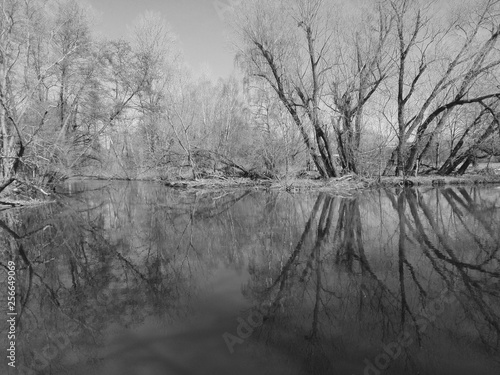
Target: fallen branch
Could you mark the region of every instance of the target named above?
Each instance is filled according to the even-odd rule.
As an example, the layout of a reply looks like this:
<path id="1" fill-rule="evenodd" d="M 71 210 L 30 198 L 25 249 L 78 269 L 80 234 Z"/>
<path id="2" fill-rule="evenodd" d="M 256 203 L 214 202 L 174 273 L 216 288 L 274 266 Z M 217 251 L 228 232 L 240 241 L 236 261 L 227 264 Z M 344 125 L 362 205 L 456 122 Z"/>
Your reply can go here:
<path id="1" fill-rule="evenodd" d="M 350 175 L 346 175 L 335 179 L 335 181 L 339 181 L 337 182 L 344 181 L 348 181 L 352 180 L 355 176 L 352 174 L 348 174 Z"/>
<path id="2" fill-rule="evenodd" d="M 35 185 L 29 182 L 23 180 L 17 179 L 18 182 L 23 184 L 30 188 L 32 188 L 40 192 L 44 195 L 47 196 L 51 196 L 51 193 L 49 193 L 43 190 L 43 188 Z"/>
<path id="3" fill-rule="evenodd" d="M 4 205 L 12 207 L 17 207 L 22 205 L 18 203 L 7 202 L 3 201 L 0 201 L 0 205 Z"/>

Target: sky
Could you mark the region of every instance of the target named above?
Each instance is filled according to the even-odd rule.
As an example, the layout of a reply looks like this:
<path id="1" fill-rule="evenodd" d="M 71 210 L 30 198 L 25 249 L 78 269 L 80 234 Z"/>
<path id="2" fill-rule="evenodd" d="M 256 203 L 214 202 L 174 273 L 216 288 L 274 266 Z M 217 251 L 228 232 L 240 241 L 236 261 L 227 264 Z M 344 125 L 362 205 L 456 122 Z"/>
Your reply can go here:
<path id="1" fill-rule="evenodd" d="M 188 64 L 196 71 L 208 67 L 214 78 L 227 77 L 234 71 L 234 55 L 228 41 L 226 28 L 223 19 L 224 10 L 233 0 L 98 0 L 87 0 L 98 13 L 98 19 L 95 27 L 97 32 L 101 33 L 110 39 L 127 38 L 128 28 L 139 15 L 147 10 L 160 12 L 178 38 Z"/>

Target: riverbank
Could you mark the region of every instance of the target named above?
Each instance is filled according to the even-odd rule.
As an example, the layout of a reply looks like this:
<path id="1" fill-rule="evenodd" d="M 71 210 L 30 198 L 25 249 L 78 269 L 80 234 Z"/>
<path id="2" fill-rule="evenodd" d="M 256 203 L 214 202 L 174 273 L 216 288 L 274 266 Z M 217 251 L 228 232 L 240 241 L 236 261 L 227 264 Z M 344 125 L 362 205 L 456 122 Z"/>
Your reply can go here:
<path id="1" fill-rule="evenodd" d="M 405 185 L 410 186 L 430 186 L 453 185 L 472 185 L 495 184 L 500 184 L 500 175 L 491 175 L 469 174 L 471 175 L 453 176 L 445 176 L 433 175 L 414 177 L 408 177 L 404 179 L 400 177 L 383 177 L 379 184 L 382 186 L 394 186 L 398 185 L 401 186 Z"/>
<path id="2" fill-rule="evenodd" d="M 371 183 L 368 179 L 355 178 L 349 176 L 337 179 L 300 179 L 300 178 L 276 180 L 256 180 L 245 178 L 211 179 L 201 179 L 190 181 L 186 181 L 164 182 L 167 187 L 178 189 L 214 190 L 229 189 L 239 189 L 243 188 L 261 190 L 270 190 L 285 191 L 290 193 L 294 193 L 304 191 L 321 191 L 347 194 L 352 192 L 361 190 L 370 187 Z"/>
<path id="3" fill-rule="evenodd" d="M 349 175 L 338 178 L 322 179 L 300 178 L 295 178 L 276 180 L 255 180 L 244 178 L 210 179 L 187 180 L 168 182 L 164 182 L 165 186 L 178 189 L 217 189 L 250 188 L 272 190 L 281 190 L 289 192 L 312 191 L 339 192 L 344 192 L 348 193 L 370 188 L 424 186 L 469 185 L 500 184 L 500 175 L 488 175 L 470 174 L 472 175 L 454 176 L 443 176 L 433 175 L 414 177 L 382 177 L 378 179 L 369 178 Z"/>
<path id="4" fill-rule="evenodd" d="M 39 199 L 16 199 L 9 196 L 5 196 L 0 199 L 0 211 L 13 208 L 28 207 L 34 207 L 42 205 L 54 203 L 56 201 L 52 199 L 41 200 Z"/>
<path id="5" fill-rule="evenodd" d="M 500 184 L 500 174 L 469 174 L 460 176 L 446 176 L 430 175 L 414 177 L 382 177 L 378 179 L 349 175 L 338 178 L 322 179 L 309 177 L 303 178 L 273 179 L 254 179 L 238 177 L 230 177 L 206 178 L 194 180 L 186 180 L 166 181 L 155 179 L 143 179 L 137 180 L 106 178 L 88 176 L 71 177 L 68 181 L 76 180 L 135 181 L 155 182 L 160 183 L 169 188 L 185 190 L 201 191 L 206 190 L 229 190 L 246 189 L 283 191 L 290 193 L 296 193 L 308 191 L 325 192 L 349 196 L 360 192 L 366 189 L 379 188 L 422 186 L 443 186 Z M 10 208 L 37 205 L 52 202 L 57 199 L 53 194 L 47 193 L 30 196 L 18 193 L 13 189 L 0 197 L 0 210 Z"/>

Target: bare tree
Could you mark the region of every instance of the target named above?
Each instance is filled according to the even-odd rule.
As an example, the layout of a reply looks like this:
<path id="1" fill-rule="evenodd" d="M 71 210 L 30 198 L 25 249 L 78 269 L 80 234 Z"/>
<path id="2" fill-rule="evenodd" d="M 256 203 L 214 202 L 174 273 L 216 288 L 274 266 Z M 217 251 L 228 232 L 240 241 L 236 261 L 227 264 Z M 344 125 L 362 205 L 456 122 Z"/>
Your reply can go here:
<path id="1" fill-rule="evenodd" d="M 327 131 L 327 124 L 320 108 L 325 87 L 327 74 L 331 67 L 331 62 L 328 57 L 330 44 L 333 33 L 327 13 L 326 0 L 298 0 L 291 2 L 280 1 L 270 2 L 257 0 L 243 3 L 236 11 L 234 24 L 240 40 L 239 62 L 250 77 L 265 80 L 283 103 L 299 130 L 305 145 L 319 173 L 324 177 L 336 177 L 338 172 L 334 162 L 332 143 Z"/>
<path id="2" fill-rule="evenodd" d="M 35 98 L 48 98 L 50 84 L 56 69 L 73 50 L 68 50 L 66 54 L 56 56 L 46 53 L 33 53 L 32 34 L 34 30 L 45 35 L 47 45 L 53 41 L 54 32 L 61 25 L 49 23 L 48 27 L 38 27 L 47 19 L 41 2 L 34 0 L 25 1 L 7 0 L 3 2 L 0 17 L 0 110 L 1 136 L 0 157 L 1 169 L 0 192 L 13 182 L 20 167 L 27 147 L 33 142 L 46 123 L 50 109 L 50 104 L 48 100 L 34 102 Z M 32 63 L 32 56 L 43 58 Z M 38 51 L 43 47 L 38 44 Z"/>
<path id="3" fill-rule="evenodd" d="M 494 105 L 488 105 L 483 102 L 483 107 L 476 115 L 474 119 L 463 131 L 460 137 L 450 152 L 448 157 L 440 167 L 438 173 L 444 175 L 449 174 L 458 169 L 458 173 L 463 174 L 467 169 L 471 163 L 474 163 L 481 149 L 488 141 L 492 141 L 500 128 L 500 124 L 498 114 L 498 100 L 495 100 Z"/>
<path id="4" fill-rule="evenodd" d="M 336 63 L 333 68 L 330 82 L 331 98 L 327 97 L 325 101 L 333 111 L 332 118 L 332 123 L 336 138 L 341 167 L 344 171 L 358 173 L 359 168 L 357 154 L 360 148 L 362 132 L 365 126 L 364 109 L 370 98 L 375 94 L 390 72 L 391 63 L 387 50 L 388 39 L 392 24 L 391 18 L 385 14 L 380 6 L 375 9 L 375 16 L 359 13 L 364 12 L 364 7 L 354 16 L 361 19 L 362 27 L 352 27 L 353 20 L 350 16 L 345 22 L 352 23 L 343 27 L 344 31 L 340 36 L 341 42 L 338 47 L 335 54 Z"/>
<path id="5" fill-rule="evenodd" d="M 197 106 L 199 99 L 194 86 L 189 84 L 185 73 L 180 72 L 173 83 L 168 89 L 168 96 L 167 100 L 168 106 L 166 115 L 168 123 L 175 137 L 176 142 L 180 147 L 186 158 L 188 167 L 190 168 L 193 179 L 196 179 L 198 175 L 196 160 L 194 156 L 195 138 L 199 132 L 196 130 L 198 123 L 198 115 Z"/>
<path id="6" fill-rule="evenodd" d="M 168 86 L 172 84 L 173 75 L 177 74 L 180 54 L 177 46 L 176 37 L 169 26 L 159 13 L 147 12 L 137 18 L 132 29 L 133 39 L 133 47 L 138 55 L 138 67 L 143 73 L 145 78 L 144 87 L 139 91 L 137 99 L 137 108 L 139 112 L 139 116 L 141 137 L 147 146 L 142 151 L 145 155 L 143 163 L 156 167 L 160 166 L 162 162 L 162 156 L 172 143 L 166 138 L 166 114 Z"/>
<path id="7" fill-rule="evenodd" d="M 453 11 L 446 9 L 445 4 L 425 1 L 390 0 L 385 2 L 387 11 L 393 15 L 396 24 L 394 37 L 396 78 L 389 83 L 397 93 L 396 107 L 397 111 L 396 130 L 398 137 L 398 144 L 386 169 L 387 174 L 396 163 L 396 174 L 400 175 L 414 172 L 419 161 L 432 143 L 435 137 L 446 126 L 448 117 L 451 112 L 462 106 L 471 105 L 498 96 L 500 92 L 495 85 L 495 73 L 500 63 L 500 58 L 496 48 L 500 32 L 498 25 L 498 1 L 486 0 Z M 452 15 L 447 18 L 443 14 Z"/>

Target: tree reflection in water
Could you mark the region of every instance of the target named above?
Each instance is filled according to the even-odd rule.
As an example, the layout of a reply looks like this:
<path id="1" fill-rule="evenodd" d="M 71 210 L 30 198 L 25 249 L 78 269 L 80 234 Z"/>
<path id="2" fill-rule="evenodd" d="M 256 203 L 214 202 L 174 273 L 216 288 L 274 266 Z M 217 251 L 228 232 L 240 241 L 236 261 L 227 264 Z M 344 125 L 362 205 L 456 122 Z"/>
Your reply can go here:
<path id="1" fill-rule="evenodd" d="M 406 332 L 412 344 L 401 348 L 402 352 L 382 373 L 387 374 L 496 374 L 499 368 L 500 330 L 500 213 L 496 191 L 474 187 L 419 190 L 413 189 L 370 191 L 354 197 L 313 194 L 268 193 L 251 191 L 182 193 L 145 183 L 116 183 L 98 186 L 84 185 L 82 191 L 60 199 L 59 203 L 29 210 L 11 210 L 0 213 L 0 241 L 3 267 L 10 260 L 17 262 L 18 362 L 26 373 L 61 374 L 246 374 L 261 373 L 362 374 L 387 344 Z M 239 318 L 245 318 L 253 306 L 267 306 L 264 323 L 230 355 L 222 336 L 224 332 L 236 333 Z M 442 302 L 444 290 L 453 299 L 451 303 Z M 443 309 L 433 310 L 438 303 Z"/>

